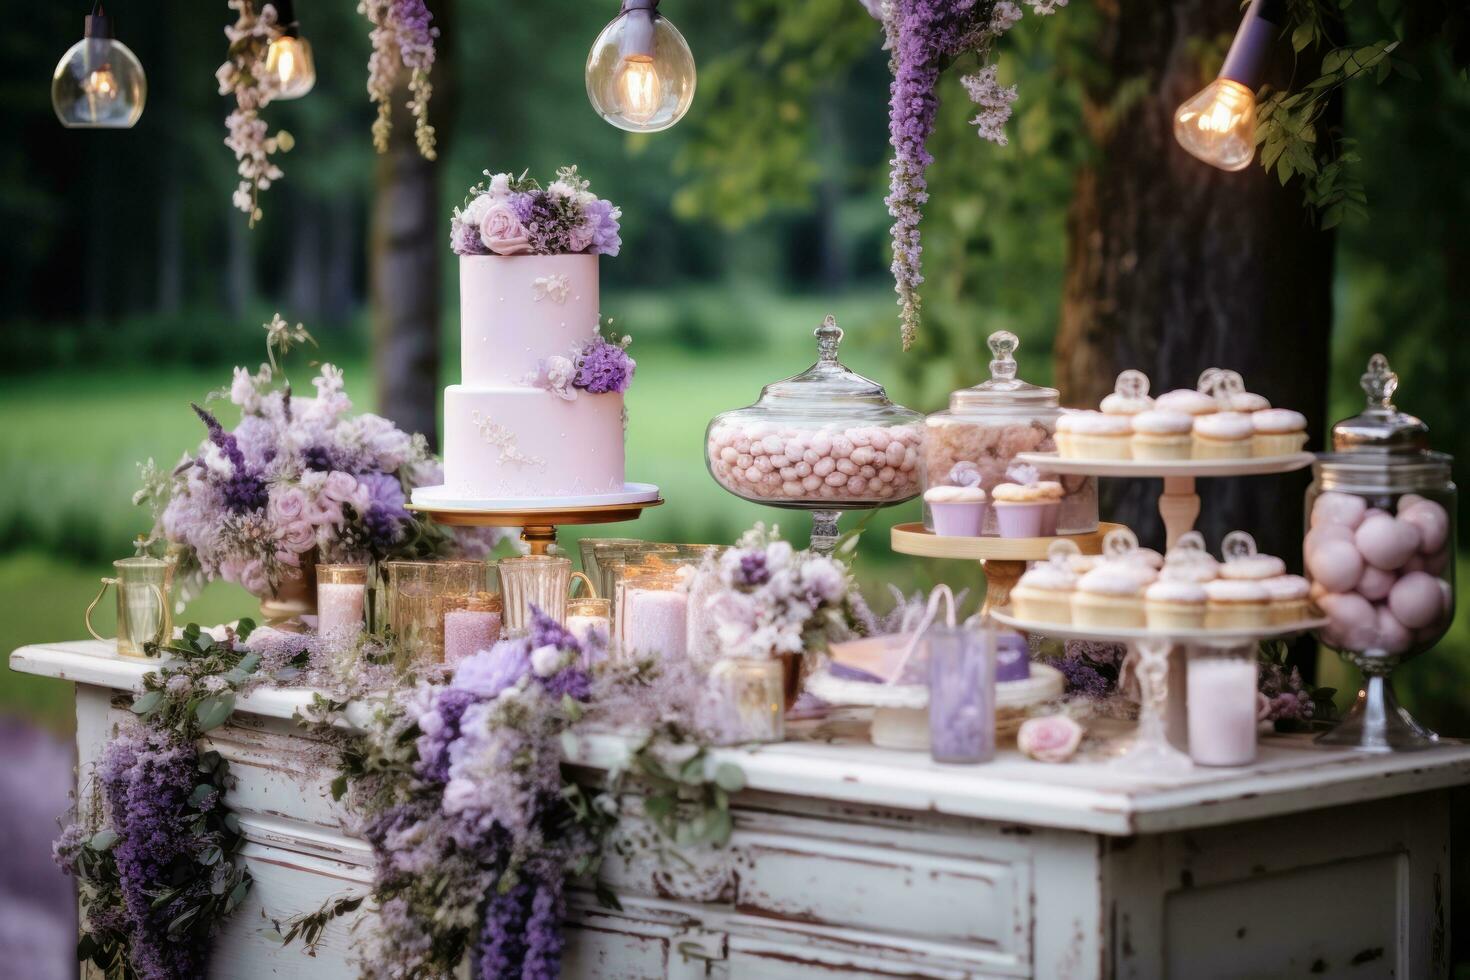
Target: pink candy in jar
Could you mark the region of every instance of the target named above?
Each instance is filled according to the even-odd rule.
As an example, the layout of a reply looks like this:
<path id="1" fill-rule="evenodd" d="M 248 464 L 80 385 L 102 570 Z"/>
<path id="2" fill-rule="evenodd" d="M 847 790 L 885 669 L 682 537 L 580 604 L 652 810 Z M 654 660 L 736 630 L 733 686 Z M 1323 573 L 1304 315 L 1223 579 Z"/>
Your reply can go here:
<path id="1" fill-rule="evenodd" d="M 1370 506 L 1361 496 L 1327 490 L 1314 500 L 1304 550 L 1305 565 L 1315 584 L 1316 601 L 1329 620 L 1322 637 L 1336 649 L 1399 655 L 1416 645 L 1435 641 L 1449 624 L 1455 611 L 1452 587 L 1438 575 L 1449 565 L 1449 515 L 1443 504 L 1412 493 L 1400 496 L 1394 513 Z"/>
<path id="2" fill-rule="evenodd" d="M 921 434 L 917 425 L 831 425 L 810 429 L 734 419 L 712 425 L 706 438 L 709 469 L 721 486 L 739 496 L 778 503 L 899 503 L 919 493 L 918 465 Z"/>

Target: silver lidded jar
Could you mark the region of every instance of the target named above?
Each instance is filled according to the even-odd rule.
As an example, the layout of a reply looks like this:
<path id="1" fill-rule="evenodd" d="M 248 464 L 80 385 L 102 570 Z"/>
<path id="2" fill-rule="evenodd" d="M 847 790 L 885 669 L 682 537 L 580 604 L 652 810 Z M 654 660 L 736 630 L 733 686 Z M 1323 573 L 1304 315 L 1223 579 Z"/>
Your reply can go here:
<path id="1" fill-rule="evenodd" d="M 843 333 L 830 314 L 816 331 L 819 360 L 798 375 L 766 385 L 755 404 L 715 416 L 706 430 L 706 458 L 710 473 L 723 488 L 744 500 L 776 507 L 813 511 L 818 533 L 835 533 L 836 514 L 847 510 L 883 507 L 905 502 L 920 494 L 919 460 L 923 415 L 890 401 L 883 386 L 848 369 L 837 358 Z"/>
<path id="2" fill-rule="evenodd" d="M 1438 738 L 1398 705 L 1388 676 L 1397 665 L 1429 649 L 1445 635 L 1455 615 L 1455 519 L 1457 499 L 1450 456 L 1430 450 L 1427 425 L 1392 405 L 1399 381 L 1382 355 L 1374 355 L 1360 381 L 1369 399 L 1365 411 L 1332 427 L 1332 452 L 1319 455 L 1305 500 L 1308 529 L 1303 545 L 1304 564 L 1312 582 L 1311 597 L 1328 621 L 1319 638 L 1364 673 L 1363 687 L 1346 717 L 1318 741 L 1373 751 L 1400 751 L 1434 745 Z"/>
<path id="3" fill-rule="evenodd" d="M 1010 331 L 998 331 L 989 336 L 991 378 L 976 386 L 952 392 L 948 409 L 930 415 L 925 422 L 921 476 L 924 491 L 941 486 L 979 486 L 989 496 L 998 484 L 1018 481 L 1010 472 L 1019 453 L 1057 451 L 1054 437 L 1056 422 L 1062 413 L 1057 389 L 1035 385 L 1017 377 L 1016 351 L 1020 340 Z M 1064 491 L 1057 534 L 1080 534 L 1095 531 L 1098 525 L 1097 479 L 1090 476 L 1057 477 L 1042 472 L 1039 476 L 1062 483 Z M 994 508 L 989 508 L 982 534 L 996 535 Z M 932 516 L 925 507 L 925 526 L 933 530 Z"/>

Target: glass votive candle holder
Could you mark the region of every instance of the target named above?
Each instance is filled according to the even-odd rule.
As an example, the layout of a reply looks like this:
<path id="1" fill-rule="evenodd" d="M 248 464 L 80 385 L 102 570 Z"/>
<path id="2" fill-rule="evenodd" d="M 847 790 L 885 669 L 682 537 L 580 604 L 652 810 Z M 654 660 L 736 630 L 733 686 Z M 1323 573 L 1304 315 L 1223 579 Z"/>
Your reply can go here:
<path id="1" fill-rule="evenodd" d="M 606 588 L 601 569 L 600 560 L 621 557 L 627 550 L 646 543 L 639 539 L 623 538 L 583 538 L 578 543 L 582 564 L 582 569 L 592 582 L 599 596 L 611 596 L 610 588 Z"/>
<path id="2" fill-rule="evenodd" d="M 755 659 L 726 658 L 718 660 L 710 671 L 709 679 L 711 698 L 717 722 L 715 729 L 720 744 L 735 744 L 753 742 L 778 742 L 784 740 L 785 701 L 783 664 L 779 658 Z"/>
<path id="3" fill-rule="evenodd" d="M 364 564 L 318 564 L 316 568 L 318 634 L 346 644 L 351 643 L 362 630 L 365 619 L 368 573 L 368 566 Z"/>
<path id="4" fill-rule="evenodd" d="M 385 564 L 387 575 L 387 608 L 389 624 L 397 635 L 406 656 L 399 666 L 443 662 L 442 598 L 449 596 L 461 596 L 484 591 L 486 566 L 480 561 L 447 560 L 443 561 L 393 561 Z"/>
<path id="5" fill-rule="evenodd" d="M 515 635 L 530 629 L 535 608 L 559 624 L 565 624 L 568 597 L 574 582 L 580 582 L 589 590 L 596 591 L 590 578 L 581 572 L 573 572 L 571 560 L 562 557 L 529 555 L 502 559 L 497 565 L 504 606 L 505 630 L 508 635 Z"/>
<path id="6" fill-rule="evenodd" d="M 598 597 L 585 597 L 568 600 L 565 627 L 578 641 L 584 653 L 583 664 L 588 668 L 606 658 L 610 644 L 611 630 L 611 599 Z"/>
<path id="7" fill-rule="evenodd" d="M 616 584 L 614 602 L 616 610 L 617 650 L 622 657 L 651 656 L 662 658 L 681 658 L 687 655 L 687 626 L 688 594 L 682 590 L 682 580 L 672 568 L 627 569 Z"/>
<path id="8" fill-rule="evenodd" d="M 1186 674 L 1186 694 L 1189 755 L 1196 764 L 1206 766 L 1244 766 L 1255 761 L 1257 741 L 1258 668 L 1256 646 L 1252 644 L 1218 647 L 1198 645 L 1189 647 Z"/>
<path id="9" fill-rule="evenodd" d="M 476 592 L 471 594 L 442 596 L 440 601 L 443 659 L 447 665 L 454 666 L 474 654 L 492 647 L 501 637 L 503 621 L 501 596 L 488 592 Z"/>
<path id="10" fill-rule="evenodd" d="M 995 684 L 996 659 L 994 634 L 988 630 L 936 626 L 927 631 L 924 640 L 928 647 L 929 665 L 931 758 L 936 762 L 970 764 L 992 761 L 996 751 Z"/>

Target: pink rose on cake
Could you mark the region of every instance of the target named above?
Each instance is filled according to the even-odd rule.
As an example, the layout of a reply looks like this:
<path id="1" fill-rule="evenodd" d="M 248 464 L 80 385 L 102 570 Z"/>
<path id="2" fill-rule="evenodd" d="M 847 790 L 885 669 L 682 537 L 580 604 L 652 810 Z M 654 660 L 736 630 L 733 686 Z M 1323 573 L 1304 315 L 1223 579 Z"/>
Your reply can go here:
<path id="1" fill-rule="evenodd" d="M 483 243 L 491 252 L 501 255 L 525 254 L 532 250 L 527 232 L 513 206 L 507 201 L 496 201 L 486 210 L 480 225 L 480 232 Z"/>

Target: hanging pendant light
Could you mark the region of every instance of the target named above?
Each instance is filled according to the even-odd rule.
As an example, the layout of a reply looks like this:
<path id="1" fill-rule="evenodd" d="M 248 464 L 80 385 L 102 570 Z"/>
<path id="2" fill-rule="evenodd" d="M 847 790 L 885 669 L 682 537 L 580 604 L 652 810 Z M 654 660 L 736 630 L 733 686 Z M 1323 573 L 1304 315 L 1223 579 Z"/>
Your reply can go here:
<path id="1" fill-rule="evenodd" d="M 671 127 L 686 114 L 694 97 L 696 78 L 694 59 L 686 41 L 675 26 L 657 12 L 658 0 L 623 0 L 619 16 L 604 28 L 590 50 L 586 66 L 586 87 L 592 105 L 608 123 L 630 132 L 657 132 Z"/>
<path id="2" fill-rule="evenodd" d="M 1179 107 L 1175 115 L 1175 136 L 1181 146 L 1195 157 L 1222 170 L 1239 171 L 1249 166 L 1255 154 L 1256 103 L 1254 94 L 1261 82 L 1267 56 L 1286 19 L 1285 0 L 1253 0 L 1242 21 L 1217 79 Z"/>
<path id="3" fill-rule="evenodd" d="M 67 51 L 54 70 L 51 89 L 53 107 L 60 122 L 67 128 L 132 128 L 141 116 L 146 98 L 146 78 L 140 62 L 127 46 L 114 39 L 112 25 L 99 0 L 84 21 L 84 37 Z"/>
<path id="4" fill-rule="evenodd" d="M 303 97 L 313 88 L 316 78 L 311 45 L 300 33 L 299 25 L 295 18 L 293 0 L 273 0 L 279 32 L 271 41 L 268 49 L 266 69 L 273 82 L 272 98 L 277 101 Z"/>

